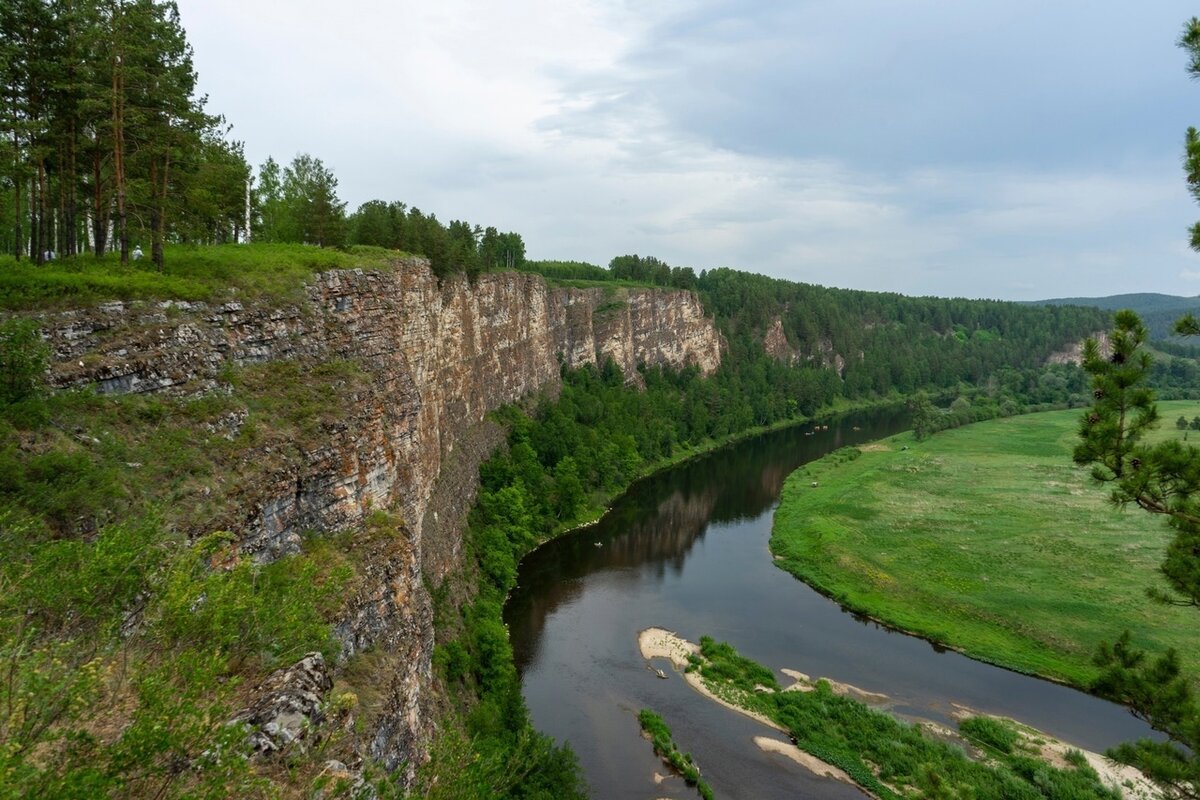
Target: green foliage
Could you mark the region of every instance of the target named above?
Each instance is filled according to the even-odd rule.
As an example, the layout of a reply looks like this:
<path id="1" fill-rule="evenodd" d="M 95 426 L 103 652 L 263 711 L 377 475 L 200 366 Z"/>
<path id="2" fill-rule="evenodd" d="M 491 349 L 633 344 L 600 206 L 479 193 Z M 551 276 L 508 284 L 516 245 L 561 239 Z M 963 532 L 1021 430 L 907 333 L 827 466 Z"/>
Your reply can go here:
<path id="1" fill-rule="evenodd" d="M 0 128 L 4 133 L 0 197 L 4 204 L 0 249 L 39 264 L 57 256 L 116 250 L 127 263 L 132 241 L 149 246 L 147 262 L 163 266 L 163 243 L 168 239 L 213 242 L 236 240 L 242 231 L 242 199 L 249 173 L 240 143 L 227 141 L 222 119 L 205 111 L 205 99 L 195 93 L 196 77 L 191 53 L 175 2 L 51 3 L 18 1 L 0 5 Z M 111 223 L 116 241 L 107 241 Z"/>
<path id="2" fill-rule="evenodd" d="M 429 259 L 433 271 L 441 281 L 460 273 L 473 280 L 481 271 L 525 269 L 525 244 L 520 234 L 513 232 L 500 233 L 495 227 L 482 228 L 456 219 L 444 226 L 433 214 L 424 214 L 416 207 L 409 208 L 406 203 L 372 200 L 360 206 L 348 220 L 349 240 L 352 244 L 369 245 L 420 254 Z"/>
<path id="3" fill-rule="evenodd" d="M 923 392 L 916 395 L 908 401 L 908 407 L 912 415 L 913 432 L 916 439 L 921 441 L 929 437 L 934 430 L 941 413 L 933 404 L 927 395 Z"/>
<path id="4" fill-rule="evenodd" d="M 772 671 L 738 654 L 732 646 L 725 642 L 718 643 L 706 636 L 701 638 L 700 645 L 702 660 L 701 674 L 706 678 L 735 686 L 745 691 L 754 692 L 759 685 L 774 690 L 780 687 Z"/>
<path id="5" fill-rule="evenodd" d="M 220 531 L 202 538 L 174 560 L 157 590 L 151 619 L 153 635 L 170 648 L 209 648 L 236 664 L 244 659 L 257 659 L 267 669 L 299 659 L 306 652 L 319 650 L 331 661 L 338 648 L 326 621 L 337 609 L 353 571 L 331 548 L 321 548 L 319 558 L 306 554 L 287 556 L 265 565 L 255 564 L 250 558 L 236 555 L 232 535 Z"/>
<path id="6" fill-rule="evenodd" d="M 977 716 L 965 719 L 959 725 L 960 732 L 972 742 L 1003 754 L 1011 754 L 1020 737 L 1016 729 L 1010 724 L 996 718 L 983 716 Z"/>
<path id="7" fill-rule="evenodd" d="M 1095 340 L 1089 339 L 1085 345 L 1083 367 L 1092 377 L 1095 402 L 1080 424 L 1080 443 L 1076 448 L 1074 456 L 1076 463 L 1094 465 L 1093 476 L 1100 481 L 1119 479 L 1126 473 L 1133 448 L 1143 433 L 1157 422 L 1157 412 L 1153 403 L 1153 394 L 1145 385 L 1151 369 L 1152 359 L 1141 347 L 1147 339 L 1146 329 L 1132 311 L 1119 311 L 1115 317 L 1115 327 L 1110 338 L 1111 353 L 1105 357 Z"/>
<path id="8" fill-rule="evenodd" d="M 392 269 L 397 253 L 359 247 L 347 252 L 289 244 L 254 244 L 248 245 L 167 245 L 165 265 L 159 270 L 144 260 L 122 264 L 117 256 L 61 258 L 40 266 L 0 256 L 0 308 L 11 310 L 75 307 L 113 300 L 169 300 L 219 302 L 235 298 L 242 303 L 265 298 L 275 302 L 298 302 L 304 298 L 303 287 L 317 271 L 353 268 Z"/>
<path id="9" fill-rule="evenodd" d="M 357 363 L 339 359 L 330 359 L 310 368 L 296 361 L 274 361 L 246 367 L 229 374 L 230 382 L 241 395 L 247 398 L 247 405 L 261 426 L 299 444 L 316 441 L 320 435 L 340 419 L 346 396 L 353 394 L 369 380 Z M 255 428 L 242 432 L 250 440 L 256 435 Z"/>
<path id="10" fill-rule="evenodd" d="M 683 777 L 689 786 L 695 786 L 704 800 L 712 800 L 714 795 L 710 786 L 701 776 L 698 766 L 693 762 L 690 754 L 682 753 L 673 740 L 670 730 L 661 716 L 649 709 L 642 709 L 638 715 L 639 724 L 644 732 L 650 737 L 656 754 L 660 756 Z"/>
<path id="11" fill-rule="evenodd" d="M 19 430 L 0 416 L 0 636 L 0 668 L 9 679 L 0 682 L 0 797 L 117 796 L 201 797 L 258 796 L 268 791 L 245 758 L 243 730 L 226 725 L 237 684 L 316 649 L 335 656 L 331 626 L 356 572 L 344 551 L 323 538 L 304 541 L 301 553 L 258 565 L 239 553 L 228 535 L 212 534 L 189 546 L 182 532 L 219 516 L 227 499 L 201 491 L 236 467 L 251 481 L 261 465 L 245 465 L 236 443 L 206 433 L 204 425 L 249 405 L 249 420 L 259 422 L 257 437 L 284 437 L 292 443 L 321 423 L 331 406 L 330 388 L 351 389 L 359 375 L 351 365 L 334 361 L 300 379 L 263 367 L 231 372 L 234 394 L 184 402 L 150 397 L 103 397 L 81 392 L 46 396 L 44 421 Z M 383 523 L 373 517 L 371 532 Z"/>
<path id="12" fill-rule="evenodd" d="M 1119 387 L 1136 401 L 1130 403 L 1136 410 L 1134 422 L 1122 425 L 1103 418 L 1104 409 L 1095 409 L 1081 424 L 1082 444 L 1076 454 L 1076 461 L 1096 464 L 1093 478 L 1112 487 L 1111 499 L 1118 507 L 1133 504 L 1147 511 L 1165 515 L 1174 532 L 1159 570 L 1170 588 L 1169 593 L 1153 587 L 1146 593 L 1165 604 L 1200 607 L 1200 451 L 1175 439 L 1145 444 L 1145 429 L 1136 420 L 1157 417 L 1151 391 L 1145 387 L 1146 368 L 1121 373 L 1119 366 L 1126 361 L 1148 362 L 1149 356 L 1135 351 L 1140 322 L 1131 311 L 1117 314 L 1113 358 L 1118 376 L 1126 375 Z M 1178 656 L 1173 648 L 1151 662 L 1144 651 L 1134 646 L 1128 629 L 1114 645 L 1102 644 L 1095 661 L 1104 671 L 1093 688 L 1126 704 L 1171 738 L 1168 742 L 1141 741 L 1120 746 L 1109 755 L 1137 767 L 1173 796 L 1200 797 L 1200 708 L 1193 700 L 1188 680 L 1181 674 Z M 1098 399 L 1111 390 L 1114 369 L 1093 370 Z M 1200 22 L 1193 20 L 1184 36 L 1191 36 L 1193 54 L 1200 35 Z M 1195 131 L 1189 131 L 1189 155 L 1195 140 Z"/>
<path id="13" fill-rule="evenodd" d="M 270 157 L 259 170 L 260 179 L 255 198 L 262 223 L 254 238 L 264 242 L 309 244 L 321 247 L 342 246 L 346 241 L 346 226 L 345 204 L 336 195 L 337 179 L 321 160 L 306 153 L 300 153 L 281 171 L 277 162 Z"/>
<path id="14" fill-rule="evenodd" d="M 0 407 L 21 402 L 33 397 L 39 389 L 47 364 L 49 350 L 42 340 L 37 326 L 33 321 L 13 318 L 0 322 Z"/>
<path id="15" fill-rule="evenodd" d="M 594 281 L 607 281 L 613 278 L 609 271 L 597 265 L 585 262 L 569 261 L 555 261 L 543 260 L 541 261 L 526 261 L 521 270 L 540 274 L 552 280 L 565 281 L 575 280 Z"/>
<path id="16" fill-rule="evenodd" d="M 40 635 L 51 634 L 64 637 L 95 633 L 98 628 L 111 635 L 125 610 L 131 607 L 166 559 L 170 544 L 154 520 L 128 520 L 106 526 L 89 539 L 69 538 L 43 538 L 31 520 L 11 511 L 0 516 L 0 583 L 5 589 L 0 600 L 0 613 L 9 619 L 20 620 L 19 629 L 30 627 Z"/>

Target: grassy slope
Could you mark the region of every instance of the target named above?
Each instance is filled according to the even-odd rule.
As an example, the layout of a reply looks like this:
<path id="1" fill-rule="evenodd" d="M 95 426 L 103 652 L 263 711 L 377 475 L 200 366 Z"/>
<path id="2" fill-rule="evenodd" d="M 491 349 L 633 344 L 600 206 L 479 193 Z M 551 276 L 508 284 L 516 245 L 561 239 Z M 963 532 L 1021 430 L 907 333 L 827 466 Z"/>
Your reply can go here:
<path id="1" fill-rule="evenodd" d="M 19 262 L 10 257 L 0 255 L 0 309 L 21 310 L 83 306 L 110 300 L 162 300 L 217 301 L 232 297 L 247 299 L 268 296 L 282 301 L 297 300 L 311 274 L 334 268 L 369 268 L 384 269 L 404 254 L 379 248 L 355 247 L 346 252 L 300 245 L 253 244 L 249 245 L 192 246 L 176 245 L 167 247 L 164 271 L 158 272 L 147 258 L 122 266 L 115 253 L 98 260 L 88 255 L 51 262 L 40 267 L 25 259 Z"/>
<path id="2" fill-rule="evenodd" d="M 1089 661 L 1098 643 L 1132 629 L 1136 643 L 1154 650 L 1177 647 L 1188 670 L 1200 668 L 1200 638 L 1192 610 L 1156 605 L 1145 598 L 1145 588 L 1160 584 L 1156 571 L 1169 535 L 1163 520 L 1135 510 L 1118 511 L 1105 502 L 1106 493 L 1070 461 L 1079 411 L 1042 413 L 981 423 L 941 433 L 919 444 L 907 433 L 885 440 L 852 460 L 835 454 L 794 473 L 786 482 L 770 545 L 780 566 L 851 607 L 991 662 L 1084 685 L 1096 674 Z M 1164 424 L 1155 437 L 1181 436 L 1171 424 L 1181 413 L 1190 419 L 1200 412 L 1196 402 L 1163 403 L 1159 404 Z"/>

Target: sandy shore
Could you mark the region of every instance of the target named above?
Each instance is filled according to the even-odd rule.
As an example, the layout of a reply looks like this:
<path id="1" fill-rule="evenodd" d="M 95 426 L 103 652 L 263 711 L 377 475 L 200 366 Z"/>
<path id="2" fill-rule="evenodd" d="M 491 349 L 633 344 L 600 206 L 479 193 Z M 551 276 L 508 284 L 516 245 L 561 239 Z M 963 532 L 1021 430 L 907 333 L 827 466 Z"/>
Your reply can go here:
<path id="1" fill-rule="evenodd" d="M 955 703 L 953 715 L 958 721 L 977 716 L 989 716 L 1012 723 L 1018 729 L 1023 744 L 1039 751 L 1042 759 L 1059 768 L 1066 768 L 1070 766 L 1065 756 L 1068 752 L 1074 750 L 1083 754 L 1089 766 L 1096 771 L 1103 783 L 1116 789 L 1128 800 L 1162 800 L 1162 791 L 1135 768 L 1114 762 L 1102 755 L 1065 742 L 1013 719 L 986 714 Z"/>
<path id="2" fill-rule="evenodd" d="M 852 778 L 841 769 L 816 758 L 789 742 L 784 742 L 768 736 L 757 736 L 752 740 L 763 752 L 776 753 L 791 759 L 819 776 L 829 778 L 847 783 L 854 784 Z"/>
<path id="3" fill-rule="evenodd" d="M 659 628 L 649 628 L 640 632 L 638 638 L 639 648 L 644 658 L 668 658 L 679 671 L 688 667 L 688 656 L 699 652 L 699 647 L 667 630 Z M 753 740 L 762 749 L 783 754 L 820 776 L 827 777 L 857 785 L 844 771 L 801 750 L 794 745 L 784 743 L 770 737 L 757 737 Z M 787 733 L 783 728 L 765 716 L 742 708 L 719 697 L 707 688 L 698 673 L 682 673 L 686 682 L 700 694 L 719 704 L 757 721 L 779 732 Z"/>
<path id="4" fill-rule="evenodd" d="M 639 633 L 639 647 L 644 658 L 668 658 L 676 668 L 682 671 L 688 666 L 688 655 L 699 652 L 699 646 L 677 636 L 672 632 L 658 628 L 648 628 Z M 684 672 L 683 677 L 688 684 L 698 692 L 713 701 L 762 723 L 776 730 L 783 732 L 782 728 L 767 717 L 742 708 L 721 698 L 708 689 L 697 672 L 688 673 Z"/>
<path id="5" fill-rule="evenodd" d="M 818 681 L 823 680 L 829 684 L 831 690 L 835 695 L 846 696 L 870 706 L 882 706 L 890 703 L 890 697 L 885 694 L 869 691 L 850 684 L 844 683 L 827 678 L 812 678 L 806 674 L 795 670 L 785 668 L 779 671 L 795 682 L 781 690 L 786 692 L 793 691 L 807 692 L 813 690 Z"/>

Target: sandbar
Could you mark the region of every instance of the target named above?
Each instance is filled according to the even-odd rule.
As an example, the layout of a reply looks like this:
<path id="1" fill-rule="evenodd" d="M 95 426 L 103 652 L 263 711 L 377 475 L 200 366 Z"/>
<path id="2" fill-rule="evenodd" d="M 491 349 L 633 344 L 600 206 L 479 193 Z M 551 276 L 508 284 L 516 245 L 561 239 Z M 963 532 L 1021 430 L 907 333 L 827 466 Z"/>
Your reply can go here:
<path id="1" fill-rule="evenodd" d="M 639 647 L 644 658 L 669 658 L 674 666 L 684 670 L 688 665 L 688 655 L 699 653 L 699 647 L 669 631 L 659 628 L 648 628 L 639 633 Z M 754 737 L 755 744 L 765 751 L 779 753 L 792 759 L 815 774 L 852 784 L 857 785 L 844 771 L 809 754 L 792 744 L 768 737 Z M 684 678 L 691 687 L 709 699 L 785 734 L 786 730 L 767 717 L 740 707 L 719 697 L 707 688 L 697 672 L 685 673 Z M 793 677 L 801 675 L 796 672 Z"/>
<path id="2" fill-rule="evenodd" d="M 853 779 L 842 769 L 821 760 L 802 750 L 794 744 L 765 736 L 757 736 L 752 740 L 763 752 L 777 753 L 791 759 L 820 777 L 824 777 L 855 785 Z"/>
<path id="3" fill-rule="evenodd" d="M 1117 790 L 1128 800 L 1162 800 L 1163 791 L 1136 768 L 1113 761 L 1105 756 L 1068 743 L 1011 718 L 985 714 L 955 702 L 953 716 L 960 721 L 971 717 L 982 716 L 1014 723 L 1021 737 L 1022 744 L 1038 750 L 1041 758 L 1056 767 L 1064 769 L 1070 767 L 1065 755 L 1072 750 L 1082 753 L 1090 767 L 1096 771 L 1103 783 Z"/>
<path id="4" fill-rule="evenodd" d="M 673 632 L 658 628 L 649 628 L 639 632 L 639 647 L 644 658 L 669 658 L 674 666 L 682 670 L 688 666 L 688 655 L 699 652 L 699 646 L 677 636 Z M 683 672 L 684 679 L 693 689 L 717 703 L 781 732 L 786 732 L 783 728 L 765 716 L 740 707 L 716 695 L 706 686 L 697 672 Z"/>

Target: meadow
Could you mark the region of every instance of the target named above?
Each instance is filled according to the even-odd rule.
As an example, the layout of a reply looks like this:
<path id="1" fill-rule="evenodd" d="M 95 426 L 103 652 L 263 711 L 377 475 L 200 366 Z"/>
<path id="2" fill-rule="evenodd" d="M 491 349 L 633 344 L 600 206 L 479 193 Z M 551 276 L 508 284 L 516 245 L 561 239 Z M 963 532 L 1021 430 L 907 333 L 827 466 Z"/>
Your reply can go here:
<path id="1" fill-rule="evenodd" d="M 1043 413 L 992 420 L 940 433 L 919 443 L 908 432 L 856 450 L 842 449 L 794 473 L 785 484 L 770 543 L 777 564 L 847 607 L 988 662 L 1086 687 L 1098 673 L 1091 660 L 1099 644 L 1130 630 L 1135 644 L 1153 652 L 1178 649 L 1185 672 L 1196 675 L 1200 666 L 1200 635 L 1194 609 L 1167 606 L 1147 599 L 1147 588 L 1163 588 L 1157 569 L 1170 535 L 1165 520 L 1136 509 L 1118 509 L 1107 501 L 1107 491 L 1071 460 L 1081 410 Z M 1179 431 L 1175 419 L 1200 416 L 1200 403 L 1161 402 L 1161 423 L 1149 440 L 1190 437 L 1200 443 L 1200 431 Z"/>

